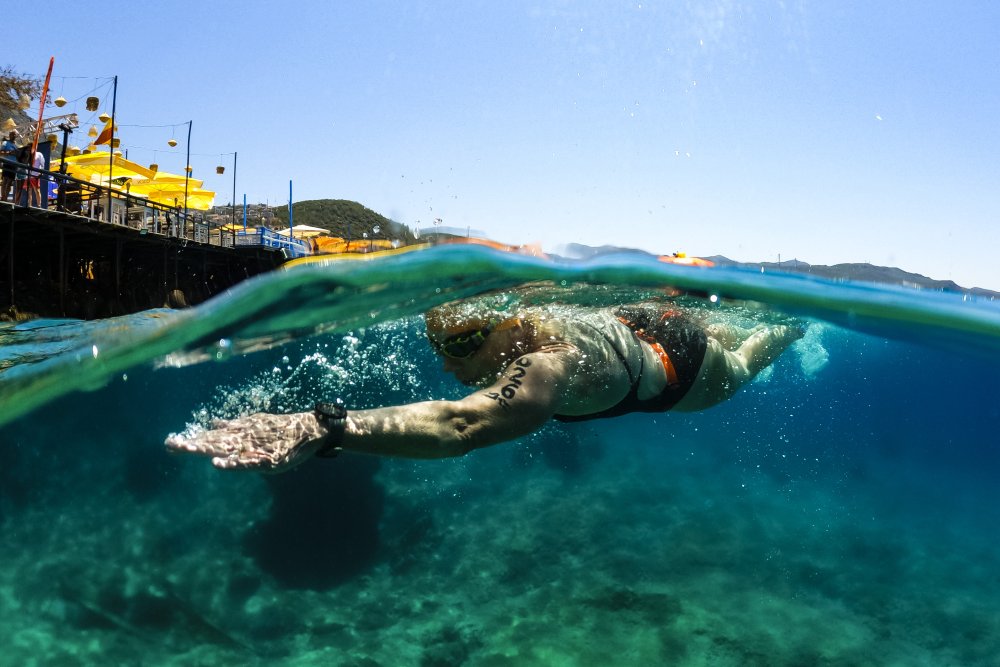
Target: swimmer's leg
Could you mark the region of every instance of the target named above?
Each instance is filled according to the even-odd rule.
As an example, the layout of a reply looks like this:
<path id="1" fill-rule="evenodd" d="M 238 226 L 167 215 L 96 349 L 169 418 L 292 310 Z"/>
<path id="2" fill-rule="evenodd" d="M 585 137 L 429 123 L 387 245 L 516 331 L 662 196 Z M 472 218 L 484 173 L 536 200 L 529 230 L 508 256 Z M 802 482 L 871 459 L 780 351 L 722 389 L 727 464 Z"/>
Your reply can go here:
<path id="1" fill-rule="evenodd" d="M 749 375 L 748 381 L 769 365 L 790 345 L 803 336 L 804 331 L 801 327 L 785 325 L 774 325 L 757 330 L 751 335 L 731 354 L 737 357 Z"/>
<path id="2" fill-rule="evenodd" d="M 725 349 L 722 343 L 713 336 L 709 336 L 704 360 L 695 383 L 674 408 L 679 411 L 694 411 L 713 406 L 731 397 L 778 357 L 789 345 L 802 336 L 802 330 L 798 326 L 774 325 L 760 328 L 751 334 L 734 350 Z"/>
<path id="3" fill-rule="evenodd" d="M 714 323 L 705 326 L 705 332 L 708 337 L 717 340 L 725 349 L 734 351 L 742 345 L 753 333 L 764 328 L 764 325 L 759 325 L 751 329 L 746 329 L 731 324 L 719 323 Z"/>

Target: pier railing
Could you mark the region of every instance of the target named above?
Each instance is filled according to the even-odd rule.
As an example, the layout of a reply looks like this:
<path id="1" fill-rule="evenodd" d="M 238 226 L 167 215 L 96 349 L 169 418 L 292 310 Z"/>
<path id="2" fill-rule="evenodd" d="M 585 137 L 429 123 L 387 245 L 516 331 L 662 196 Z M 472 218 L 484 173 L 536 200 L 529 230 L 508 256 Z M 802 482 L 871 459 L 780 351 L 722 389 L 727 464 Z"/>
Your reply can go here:
<path id="1" fill-rule="evenodd" d="M 280 234 L 266 227 L 259 227 L 248 232 L 229 225 L 213 225 L 199 212 L 188 211 L 186 216 L 183 208 L 164 204 L 130 194 L 127 178 L 111 187 L 82 180 L 66 174 L 19 164 L 15 167 L 25 178 L 16 182 L 11 203 L 18 206 L 60 211 L 87 220 L 122 226 L 137 230 L 141 234 L 151 234 L 183 239 L 198 243 L 227 247 L 244 246 L 256 246 L 278 249 L 288 259 L 312 254 L 312 245 L 307 241 Z M 40 199 L 34 201 L 28 188 L 29 178 L 38 178 Z M 55 184 L 55 191 L 51 192 L 50 182 Z"/>
<path id="2" fill-rule="evenodd" d="M 285 257 L 289 259 L 308 255 L 312 253 L 312 246 L 306 241 L 279 234 L 271 229 L 259 226 L 256 230 L 247 232 L 237 231 L 235 241 L 236 246 L 261 246 L 279 249 Z"/>
<path id="3" fill-rule="evenodd" d="M 235 245 L 236 231 L 211 224 L 200 212 L 188 211 L 186 217 L 183 207 L 166 205 L 130 193 L 127 179 L 110 187 L 104 184 L 95 184 L 63 173 L 18 164 L 4 167 L 15 171 L 26 178 L 15 181 L 12 193 L 6 201 L 17 206 L 59 211 L 91 221 L 95 221 L 132 228 L 143 234 L 152 234 L 183 239 L 204 244 L 231 247 Z M 30 189 L 30 178 L 38 178 L 39 199 L 33 199 Z M 56 185 L 53 193 L 50 182 Z"/>

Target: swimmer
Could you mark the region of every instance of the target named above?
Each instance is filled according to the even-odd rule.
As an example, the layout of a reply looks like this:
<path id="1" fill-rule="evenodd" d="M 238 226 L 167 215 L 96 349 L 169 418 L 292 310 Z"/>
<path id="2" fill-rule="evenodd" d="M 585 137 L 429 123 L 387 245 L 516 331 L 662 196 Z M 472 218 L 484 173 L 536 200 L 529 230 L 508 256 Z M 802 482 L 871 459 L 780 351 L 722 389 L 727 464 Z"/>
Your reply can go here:
<path id="1" fill-rule="evenodd" d="M 459 400 L 426 401 L 397 406 L 348 411 L 340 402 L 318 403 L 313 411 L 289 414 L 257 413 L 231 420 L 216 420 L 211 427 L 168 436 L 167 449 L 210 457 L 216 468 L 280 473 L 317 456 L 330 457 L 343 450 L 374 455 L 414 458 L 454 457 L 532 433 L 551 419 L 568 422 L 613 417 L 633 412 L 696 411 L 707 409 L 733 396 L 804 333 L 798 325 L 761 325 L 749 330 L 721 324 L 702 324 L 696 311 L 671 303 L 645 302 L 612 308 L 532 306 L 512 308 L 484 308 L 470 300 L 437 307 L 426 314 L 427 337 L 449 373 L 475 390 Z"/>

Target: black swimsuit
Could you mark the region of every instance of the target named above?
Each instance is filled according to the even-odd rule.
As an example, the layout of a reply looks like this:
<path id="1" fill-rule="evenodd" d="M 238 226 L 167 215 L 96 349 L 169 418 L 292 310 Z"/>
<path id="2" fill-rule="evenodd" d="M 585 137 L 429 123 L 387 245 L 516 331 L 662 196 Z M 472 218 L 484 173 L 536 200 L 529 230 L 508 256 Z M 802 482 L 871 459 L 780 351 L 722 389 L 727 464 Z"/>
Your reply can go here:
<path id="1" fill-rule="evenodd" d="M 647 399 L 639 399 L 638 391 L 644 363 L 644 357 L 638 373 L 634 374 L 624 354 L 610 337 L 602 332 L 629 374 L 631 385 L 629 392 L 619 403 L 603 411 L 586 415 L 554 415 L 555 420 L 566 422 L 580 421 L 617 416 L 633 412 L 661 412 L 669 410 L 688 392 L 696 380 L 706 352 L 707 339 L 703 329 L 683 315 L 680 311 L 651 305 L 622 306 L 615 313 L 619 320 L 633 331 L 637 338 L 661 345 L 676 373 L 676 382 L 669 382 L 660 394 Z"/>

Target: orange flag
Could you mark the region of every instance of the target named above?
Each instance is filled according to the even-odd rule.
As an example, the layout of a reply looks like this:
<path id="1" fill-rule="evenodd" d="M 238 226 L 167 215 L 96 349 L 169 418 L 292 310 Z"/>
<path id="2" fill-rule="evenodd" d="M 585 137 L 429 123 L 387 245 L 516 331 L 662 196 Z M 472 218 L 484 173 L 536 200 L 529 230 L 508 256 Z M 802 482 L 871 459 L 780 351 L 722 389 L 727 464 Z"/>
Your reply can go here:
<path id="1" fill-rule="evenodd" d="M 94 142 L 95 145 L 98 145 L 110 143 L 113 135 L 112 120 L 109 119 L 97 138 Z"/>
<path id="2" fill-rule="evenodd" d="M 54 56 L 51 56 L 46 77 L 42 90 L 39 106 L 39 119 L 36 128 L 34 139 L 32 145 L 32 155 L 34 155 L 38 145 L 43 126 L 43 122 L 44 108 L 54 63 Z"/>

